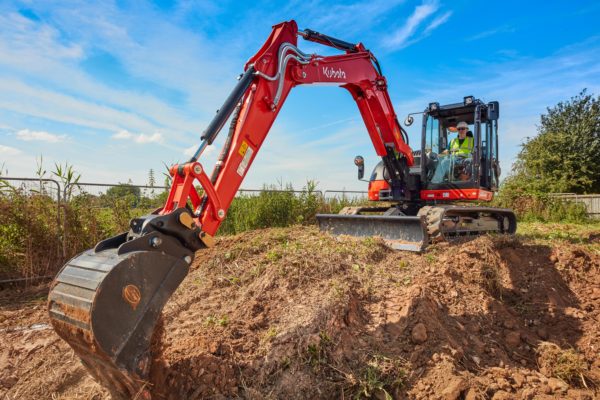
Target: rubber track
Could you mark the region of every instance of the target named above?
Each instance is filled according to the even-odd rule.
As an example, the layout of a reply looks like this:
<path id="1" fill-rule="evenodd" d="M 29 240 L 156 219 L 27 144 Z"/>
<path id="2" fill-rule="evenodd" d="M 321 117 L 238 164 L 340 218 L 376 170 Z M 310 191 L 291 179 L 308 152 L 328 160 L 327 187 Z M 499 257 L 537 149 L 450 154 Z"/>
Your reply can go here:
<path id="1" fill-rule="evenodd" d="M 418 211 L 418 216 L 425 216 L 426 227 L 431 243 L 442 241 L 450 241 L 463 235 L 452 235 L 443 231 L 443 224 L 444 219 L 448 213 L 455 215 L 464 214 L 468 217 L 475 212 L 479 213 L 496 214 L 499 216 L 508 217 L 510 221 L 508 230 L 504 231 L 500 227 L 495 231 L 472 231 L 467 234 L 471 236 L 486 234 L 491 232 L 500 233 L 514 234 L 516 230 L 516 218 L 512 210 L 499 208 L 460 206 L 449 205 L 445 206 L 424 206 Z"/>

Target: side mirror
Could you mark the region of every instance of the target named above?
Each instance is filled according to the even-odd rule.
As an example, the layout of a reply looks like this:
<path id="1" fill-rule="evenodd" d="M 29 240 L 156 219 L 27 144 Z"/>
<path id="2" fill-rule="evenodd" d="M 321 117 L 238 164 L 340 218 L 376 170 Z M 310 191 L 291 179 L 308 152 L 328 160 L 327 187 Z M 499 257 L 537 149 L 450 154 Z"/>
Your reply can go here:
<path id="1" fill-rule="evenodd" d="M 358 179 L 361 180 L 363 179 L 364 175 L 364 159 L 363 157 L 359 155 L 360 156 L 356 156 L 354 160 L 355 165 L 358 167 Z"/>
<path id="2" fill-rule="evenodd" d="M 487 116 L 488 120 L 498 120 L 499 116 L 499 103 L 498 101 L 494 101 L 487 104 Z"/>
<path id="3" fill-rule="evenodd" d="M 408 115 L 405 120 L 404 123 L 405 126 L 411 126 L 413 124 L 414 120 L 414 118 L 410 115 Z"/>

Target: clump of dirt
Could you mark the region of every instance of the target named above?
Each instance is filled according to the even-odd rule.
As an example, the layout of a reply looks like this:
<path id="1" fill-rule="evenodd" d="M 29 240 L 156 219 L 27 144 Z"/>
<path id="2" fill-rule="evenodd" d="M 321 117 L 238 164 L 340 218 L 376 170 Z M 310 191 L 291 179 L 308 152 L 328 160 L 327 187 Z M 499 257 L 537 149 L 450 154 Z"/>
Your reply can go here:
<path id="1" fill-rule="evenodd" d="M 283 229 L 266 229 L 220 239 L 216 247 L 198 253 L 191 272 L 163 311 L 161 330 L 153 344 L 155 354 L 149 386 L 155 399 L 243 398 L 247 399 L 412 398 L 477 399 L 596 398 L 600 379 L 600 255 L 593 245 L 542 244 L 526 238 L 482 237 L 468 242 L 434 245 L 423 254 L 390 251 L 379 239 L 335 239 L 309 226 Z M 44 303 L 35 299 L 8 307 L 3 301 L 0 313 L 0 394 L 8 398 L 108 398 L 107 392 L 91 381 L 72 352 L 48 327 L 34 330 L 34 324 L 47 324 Z"/>

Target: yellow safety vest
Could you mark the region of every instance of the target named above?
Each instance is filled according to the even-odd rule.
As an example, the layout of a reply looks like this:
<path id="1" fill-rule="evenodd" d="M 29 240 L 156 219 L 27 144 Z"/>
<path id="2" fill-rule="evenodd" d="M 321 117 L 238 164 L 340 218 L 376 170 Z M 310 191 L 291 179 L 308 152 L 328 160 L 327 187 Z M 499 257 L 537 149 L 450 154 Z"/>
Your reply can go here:
<path id="1" fill-rule="evenodd" d="M 469 136 L 466 136 L 462 144 L 459 144 L 459 139 L 457 138 L 452 139 L 450 146 L 450 151 L 456 150 L 455 153 L 459 154 L 470 155 L 473 149 L 474 145 L 474 138 Z"/>

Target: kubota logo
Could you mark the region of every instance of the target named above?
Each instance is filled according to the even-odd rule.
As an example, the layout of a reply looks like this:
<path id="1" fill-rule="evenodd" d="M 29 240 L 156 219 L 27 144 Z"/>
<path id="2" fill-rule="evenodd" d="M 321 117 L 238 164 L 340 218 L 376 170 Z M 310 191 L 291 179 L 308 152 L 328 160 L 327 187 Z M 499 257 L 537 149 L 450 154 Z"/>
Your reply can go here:
<path id="1" fill-rule="evenodd" d="M 328 78 L 340 79 L 344 79 L 346 78 L 346 74 L 344 70 L 340 68 L 336 69 L 334 69 L 330 67 L 323 67 L 323 74 Z"/>

